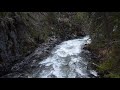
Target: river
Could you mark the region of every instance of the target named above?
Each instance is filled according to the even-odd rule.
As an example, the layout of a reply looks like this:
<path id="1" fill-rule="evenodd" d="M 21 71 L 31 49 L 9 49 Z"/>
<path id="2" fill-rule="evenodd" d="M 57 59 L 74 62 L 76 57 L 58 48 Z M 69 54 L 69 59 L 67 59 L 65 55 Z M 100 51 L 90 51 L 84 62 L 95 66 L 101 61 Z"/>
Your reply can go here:
<path id="1" fill-rule="evenodd" d="M 89 36 L 85 36 L 85 37 L 78 39 L 76 39 L 65 41 L 61 43 L 54 48 L 49 56 L 45 59 L 39 62 L 39 69 L 36 70 L 32 76 L 32 77 L 41 78 L 93 78 L 97 76 L 97 72 L 93 70 L 89 69 L 88 70 L 88 66 L 89 60 L 83 58 L 86 58 L 82 56 L 82 52 L 86 50 L 83 49 L 83 48 L 85 44 L 87 44 L 91 43 L 91 38 L 90 40 Z M 85 51 L 87 52 L 89 53 L 89 51 Z"/>

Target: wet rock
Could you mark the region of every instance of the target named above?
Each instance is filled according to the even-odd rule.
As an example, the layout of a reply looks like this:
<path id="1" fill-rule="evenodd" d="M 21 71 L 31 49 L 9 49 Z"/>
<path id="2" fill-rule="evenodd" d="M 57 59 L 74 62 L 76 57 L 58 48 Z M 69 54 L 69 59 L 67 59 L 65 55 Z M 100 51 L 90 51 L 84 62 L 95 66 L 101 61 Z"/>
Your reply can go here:
<path id="1" fill-rule="evenodd" d="M 28 71 L 30 70 L 32 72 L 31 70 L 37 68 L 39 66 L 38 63 L 40 61 L 44 59 L 49 55 L 55 44 L 58 40 L 57 39 L 53 39 L 50 43 L 48 40 L 48 43 L 44 43 L 42 44 L 37 48 L 36 49 L 33 53 L 28 56 L 20 62 L 14 65 L 11 70 L 13 72 Z"/>
<path id="2" fill-rule="evenodd" d="M 5 75 L 3 74 L 9 73 L 11 72 L 11 68 L 17 63 L 18 63 L 23 60 L 25 59 L 21 59 L 31 54 L 34 50 L 38 44 L 38 42 L 43 44 L 44 40 L 40 39 L 36 43 L 35 36 L 33 36 L 34 33 L 39 31 L 39 29 L 41 32 L 41 25 L 42 23 L 38 25 L 35 23 L 37 23 L 41 20 L 42 20 L 43 17 L 44 16 L 39 13 L 36 14 L 32 13 L 28 13 L 34 17 L 39 18 L 35 21 L 28 16 L 27 13 L 11 12 L 10 12 L 8 16 L 0 18 L 1 19 L 0 22 L 0 76 Z M 34 26 L 35 27 L 33 32 L 30 32 L 31 28 L 32 27 Z M 28 19 L 29 19 L 29 22 L 25 20 Z M 37 29 L 38 31 L 36 31 Z"/>
<path id="3" fill-rule="evenodd" d="M 90 48 L 89 44 L 85 44 L 83 48 L 85 50 L 91 51 L 91 46 Z"/>
<path id="4" fill-rule="evenodd" d="M 0 78 L 10 78 L 8 77 L 15 78 L 29 78 L 29 74 L 25 73 L 27 74 L 23 73 L 15 72 L 14 73 L 10 73 L 1 77 Z"/>

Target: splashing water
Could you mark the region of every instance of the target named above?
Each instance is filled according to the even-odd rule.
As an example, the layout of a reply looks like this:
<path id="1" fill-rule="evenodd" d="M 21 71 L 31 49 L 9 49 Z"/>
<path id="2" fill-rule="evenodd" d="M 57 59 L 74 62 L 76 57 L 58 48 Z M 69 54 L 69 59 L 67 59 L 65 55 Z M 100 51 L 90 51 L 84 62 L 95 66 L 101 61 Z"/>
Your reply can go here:
<path id="1" fill-rule="evenodd" d="M 91 78 L 91 74 L 93 76 L 97 76 L 97 73 L 93 70 L 88 70 L 87 65 L 88 67 L 88 61 L 86 60 L 82 57 L 79 55 L 83 52 L 81 51 L 86 51 L 82 49 L 84 48 L 82 47 L 86 44 L 92 43 L 91 42 L 91 41 L 89 37 L 90 36 L 85 36 L 84 38 L 80 39 L 75 39 L 62 42 L 61 44 L 56 46 L 52 51 L 50 56 L 46 59 L 42 61 L 38 64 L 40 64 L 39 70 L 38 70 L 34 73 L 34 77 L 43 78 Z"/>

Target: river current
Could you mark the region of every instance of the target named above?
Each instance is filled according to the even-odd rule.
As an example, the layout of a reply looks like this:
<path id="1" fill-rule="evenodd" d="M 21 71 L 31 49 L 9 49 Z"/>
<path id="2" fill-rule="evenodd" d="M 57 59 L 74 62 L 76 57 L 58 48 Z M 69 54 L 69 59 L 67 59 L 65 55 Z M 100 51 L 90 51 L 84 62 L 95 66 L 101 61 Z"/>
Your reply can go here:
<path id="1" fill-rule="evenodd" d="M 93 70 L 89 69 L 88 70 L 88 66 L 89 60 L 83 59 L 85 58 L 81 56 L 82 52 L 85 51 L 83 48 L 85 44 L 87 44 L 91 43 L 91 38 L 90 40 L 89 36 L 85 36 L 85 37 L 78 39 L 76 39 L 65 41 L 55 47 L 52 51 L 49 57 L 48 57 L 40 62 L 39 63 L 39 68 L 38 70 L 34 72 L 33 77 L 42 78 L 88 78 L 95 77 L 97 76 L 97 72 Z M 87 51 L 88 53 L 90 52 L 88 51 Z"/>

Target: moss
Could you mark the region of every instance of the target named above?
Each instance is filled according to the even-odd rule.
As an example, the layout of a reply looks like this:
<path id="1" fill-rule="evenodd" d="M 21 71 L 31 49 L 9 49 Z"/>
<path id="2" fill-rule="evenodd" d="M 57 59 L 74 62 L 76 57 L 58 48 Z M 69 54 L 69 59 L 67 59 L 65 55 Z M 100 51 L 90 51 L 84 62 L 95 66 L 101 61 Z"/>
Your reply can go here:
<path id="1" fill-rule="evenodd" d="M 78 12 L 76 16 L 76 22 L 78 19 L 82 22 L 82 26 L 86 27 L 88 33 L 89 31 L 92 42 L 90 46 L 91 51 L 97 55 L 97 63 L 98 67 L 97 68 L 98 72 L 100 72 L 104 73 L 104 77 L 116 78 L 120 78 L 120 12 L 117 13 L 113 12 L 91 12 L 90 16 L 83 12 Z M 96 62 L 96 58 L 92 61 L 95 62 Z"/>
<path id="2" fill-rule="evenodd" d="M 116 64 L 116 60 L 112 59 L 114 60 L 106 60 L 101 64 L 99 66 L 98 70 L 101 71 L 111 70 L 115 65 Z"/>
<path id="3" fill-rule="evenodd" d="M 105 54 L 103 58 L 102 56 L 103 61 L 102 59 L 101 63 L 99 63 L 99 67 L 97 67 L 97 69 L 98 71 L 103 73 L 105 74 L 104 75 L 104 77 L 118 77 L 120 73 L 120 65 L 119 67 L 120 63 L 120 48 L 119 44 L 114 44 L 113 46 L 109 47 L 109 48 Z M 104 73 L 105 71 L 107 71 L 109 74 Z"/>
<path id="4" fill-rule="evenodd" d="M 7 12 L 0 12 L 0 16 L 3 17 L 4 17 L 9 13 Z"/>
<path id="5" fill-rule="evenodd" d="M 82 21 L 86 19 L 86 21 L 88 16 L 86 12 L 78 12 L 75 16 L 75 20 L 77 20 L 78 22 L 78 20 Z"/>
<path id="6" fill-rule="evenodd" d="M 103 76 L 106 78 L 120 78 L 120 74 L 111 73 Z"/>

